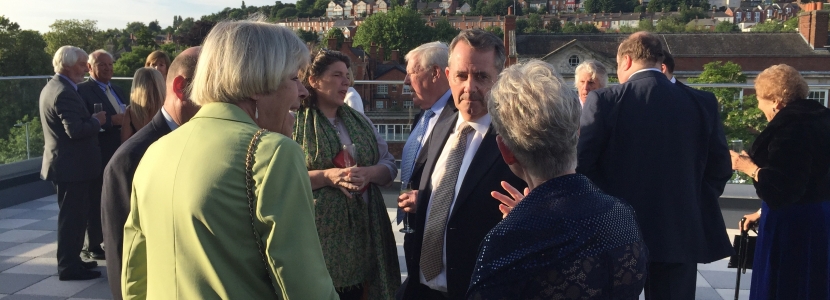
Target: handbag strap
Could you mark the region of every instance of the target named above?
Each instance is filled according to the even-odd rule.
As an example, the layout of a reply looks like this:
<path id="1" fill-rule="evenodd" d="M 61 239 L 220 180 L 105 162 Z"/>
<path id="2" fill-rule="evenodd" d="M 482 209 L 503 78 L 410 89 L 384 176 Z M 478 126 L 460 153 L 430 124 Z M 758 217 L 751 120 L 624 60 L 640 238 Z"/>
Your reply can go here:
<path id="1" fill-rule="evenodd" d="M 258 142 L 263 134 L 269 131 L 266 129 L 259 129 L 254 135 L 250 143 L 248 148 L 245 162 L 246 168 L 245 175 L 248 204 L 251 224 L 254 237 L 260 253 L 261 257 L 272 291 L 276 294 L 277 289 L 273 285 L 274 281 L 272 277 L 270 266 L 267 259 L 264 248 L 261 241 L 261 237 L 256 229 L 255 222 L 255 201 L 253 173 L 254 156 Z"/>

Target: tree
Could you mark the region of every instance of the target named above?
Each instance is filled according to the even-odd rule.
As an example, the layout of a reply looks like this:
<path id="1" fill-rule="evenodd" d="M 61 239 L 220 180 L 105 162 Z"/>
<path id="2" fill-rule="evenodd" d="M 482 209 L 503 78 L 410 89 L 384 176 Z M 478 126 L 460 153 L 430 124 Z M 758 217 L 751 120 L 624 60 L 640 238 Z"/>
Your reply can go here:
<path id="1" fill-rule="evenodd" d="M 565 33 L 601 33 L 593 24 L 589 23 L 576 24 L 571 22 L 567 22 L 563 27 L 562 32 Z"/>
<path id="2" fill-rule="evenodd" d="M 619 27 L 618 32 L 621 33 L 633 33 L 638 31 L 638 28 L 629 26 L 627 25 L 623 25 Z"/>
<path id="3" fill-rule="evenodd" d="M 298 12 L 298 10 L 294 7 L 284 7 L 277 12 L 275 16 L 278 19 L 283 19 L 297 16 Z"/>
<path id="4" fill-rule="evenodd" d="M 545 27 L 545 28 L 548 32 L 557 33 L 562 31 L 562 25 L 559 19 L 557 18 L 551 18 L 551 19 Z"/>
<path id="5" fill-rule="evenodd" d="M 518 19 L 515 24 L 516 24 L 516 28 L 515 31 L 517 35 L 525 33 L 525 32 L 529 26 L 529 23 L 527 19 L 525 18 L 521 18 L 523 19 Z"/>
<path id="6" fill-rule="evenodd" d="M 653 21 L 650 19 L 641 19 L 638 23 L 637 29 L 640 31 L 645 31 L 654 32 L 656 29 L 653 24 Z"/>
<path id="7" fill-rule="evenodd" d="M 760 132 L 766 125 L 767 122 L 763 114 L 757 107 L 757 99 L 753 96 L 749 96 L 739 97 L 741 90 L 740 88 L 701 88 L 701 90 L 709 91 L 714 93 L 721 107 L 721 118 L 724 125 L 724 130 L 728 140 L 737 139 L 743 140 L 745 144 L 751 144 Z M 704 70 L 699 77 L 689 79 L 689 83 L 746 83 L 746 77 L 741 70 L 741 66 L 731 62 L 724 63 L 719 61 L 704 64 Z"/>
<path id="8" fill-rule="evenodd" d="M 50 27 L 51 31 L 44 34 L 44 39 L 47 43 L 46 52 L 53 54 L 61 47 L 65 45 L 70 45 L 78 47 L 84 50 L 88 53 L 98 49 L 103 48 L 104 44 L 99 38 L 100 31 L 97 27 L 97 21 L 91 20 L 56 20 Z"/>
<path id="9" fill-rule="evenodd" d="M 162 29 L 159 24 L 159 21 L 157 20 L 153 20 L 155 21 L 150 22 L 147 27 L 150 32 L 154 34 L 158 34 L 161 33 Z"/>
<path id="10" fill-rule="evenodd" d="M 585 12 L 592 13 L 615 12 L 632 12 L 635 6 L 639 4 L 639 2 L 628 0 L 585 0 L 584 5 Z"/>
<path id="11" fill-rule="evenodd" d="M 318 42 L 318 34 L 312 31 L 308 31 L 301 29 L 297 29 L 296 33 L 304 42 L 309 43 L 314 43 Z"/>
<path id="12" fill-rule="evenodd" d="M 191 28 L 181 37 L 182 43 L 187 46 L 197 46 L 201 45 L 207 35 L 210 31 L 217 23 L 212 21 L 206 20 L 200 20 L 195 22 Z"/>
<path id="13" fill-rule="evenodd" d="M 135 44 L 139 46 L 143 46 L 152 48 L 157 50 L 158 45 L 155 41 L 155 37 L 148 28 L 143 28 L 134 34 L 135 40 Z"/>
<path id="14" fill-rule="evenodd" d="M 434 40 L 440 41 L 448 43 L 452 41 L 458 34 L 460 30 L 456 28 L 445 18 L 442 18 L 436 22 L 434 26 Z"/>
<path id="15" fill-rule="evenodd" d="M 354 46 L 361 46 L 365 49 L 369 48 L 372 42 L 383 47 L 385 49 L 396 50 L 400 50 L 400 53 L 408 53 L 409 51 L 422 44 L 433 40 L 433 35 L 434 29 L 425 24 L 419 13 L 403 7 L 399 6 L 384 14 L 380 13 L 371 15 L 364 20 L 354 37 Z M 387 58 L 379 58 L 378 59 L 384 60 Z"/>
<path id="16" fill-rule="evenodd" d="M 799 17 L 795 16 L 783 22 L 784 28 L 787 32 L 792 32 L 797 31 L 799 22 Z"/>
<path id="17" fill-rule="evenodd" d="M 660 19 L 657 23 L 656 30 L 658 32 L 673 33 L 677 33 L 684 32 L 686 24 L 681 22 L 678 18 L 672 17 L 665 17 Z"/>
<path id="18" fill-rule="evenodd" d="M 27 136 L 25 126 L 19 127 L 12 127 L 8 133 L 7 139 L 0 139 L 0 164 L 5 164 L 27 159 Z M 24 115 L 23 118 L 18 120 L 15 124 L 28 124 L 28 149 L 32 157 L 38 157 L 42 155 L 42 150 L 44 146 L 43 132 L 41 127 L 41 123 L 38 117 L 31 117 L 28 115 Z"/>
<path id="19" fill-rule="evenodd" d="M 724 21 L 720 22 L 719 21 L 715 27 L 715 32 L 723 33 L 738 32 L 740 31 L 739 27 L 735 24 L 730 22 Z"/>
<path id="20" fill-rule="evenodd" d="M 764 22 L 756 24 L 751 30 L 753 32 L 794 32 L 797 27 L 789 28 L 785 28 L 784 23 L 780 21 L 772 19 L 769 19 Z"/>
<path id="21" fill-rule="evenodd" d="M 113 70 L 115 76 L 122 77 L 133 77 L 136 70 L 144 66 L 147 56 L 154 51 L 154 48 L 143 46 L 133 46 L 131 52 L 123 53 L 119 59 L 114 63 Z"/>
<path id="22" fill-rule="evenodd" d="M 245 1 L 242 1 L 241 8 L 241 9 L 245 10 L 243 9 L 246 9 L 246 6 Z"/>
<path id="23" fill-rule="evenodd" d="M 503 29 L 501 27 L 492 25 L 487 27 L 483 30 L 490 32 L 499 37 L 503 37 L 504 35 Z"/>
<path id="24" fill-rule="evenodd" d="M 337 40 L 336 44 L 336 48 L 339 49 L 343 45 L 341 44 L 345 41 L 345 37 L 343 32 L 340 28 L 334 27 L 332 27 L 326 34 L 326 39 L 334 38 Z"/>
<path id="25" fill-rule="evenodd" d="M 547 32 L 544 25 L 544 22 L 539 14 L 533 13 L 529 13 L 526 18 L 527 26 L 524 30 L 520 32 L 527 33 L 543 33 Z M 518 20 L 517 22 L 517 28 L 518 26 Z"/>

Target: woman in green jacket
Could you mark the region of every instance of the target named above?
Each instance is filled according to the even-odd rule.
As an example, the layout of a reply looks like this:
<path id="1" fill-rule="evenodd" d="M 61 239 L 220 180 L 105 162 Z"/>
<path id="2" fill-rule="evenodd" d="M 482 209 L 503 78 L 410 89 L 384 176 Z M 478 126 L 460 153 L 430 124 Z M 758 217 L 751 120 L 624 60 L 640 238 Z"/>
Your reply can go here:
<path id="1" fill-rule="evenodd" d="M 307 91 L 298 79 L 298 70 L 308 63 L 308 49 L 291 30 L 281 26 L 258 21 L 235 21 L 217 23 L 205 40 L 193 80 L 191 99 L 202 108 L 189 122 L 155 142 L 146 152 L 135 174 L 131 199 L 131 212 L 125 225 L 122 281 L 123 297 L 130 299 L 338 299 L 325 265 L 314 221 L 313 199 L 301 148 L 290 138 L 292 119 L 289 110 L 298 108 Z"/>

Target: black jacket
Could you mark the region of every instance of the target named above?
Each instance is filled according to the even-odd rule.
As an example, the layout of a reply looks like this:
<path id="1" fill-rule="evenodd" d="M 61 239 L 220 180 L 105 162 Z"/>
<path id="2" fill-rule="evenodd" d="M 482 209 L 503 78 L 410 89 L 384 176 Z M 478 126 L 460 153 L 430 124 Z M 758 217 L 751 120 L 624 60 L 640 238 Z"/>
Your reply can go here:
<path id="1" fill-rule="evenodd" d="M 750 154 L 753 161 L 760 169 L 757 176 L 759 180 L 754 183 L 758 196 L 772 209 L 794 204 L 810 203 L 830 200 L 830 109 L 813 100 L 796 100 L 781 109 L 753 143 Z"/>

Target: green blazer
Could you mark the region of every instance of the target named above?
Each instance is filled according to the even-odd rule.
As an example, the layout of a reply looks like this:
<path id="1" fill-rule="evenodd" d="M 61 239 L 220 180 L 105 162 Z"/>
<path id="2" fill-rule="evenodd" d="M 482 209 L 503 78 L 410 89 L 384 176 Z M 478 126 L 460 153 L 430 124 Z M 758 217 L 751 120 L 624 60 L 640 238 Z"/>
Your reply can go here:
<path id="1" fill-rule="evenodd" d="M 131 210 L 124 229 L 124 246 L 121 285 L 124 299 L 259 299 L 274 298 L 272 285 L 281 299 L 338 299 L 325 263 L 316 229 L 312 192 L 302 150 L 292 139 L 273 132 L 263 134 L 256 151 L 253 172 L 255 183 L 255 226 L 267 255 L 267 271 L 271 273 L 272 283 L 267 280 L 266 269 L 253 234 L 245 184 L 245 157 L 252 137 L 259 128 L 249 116 L 237 106 L 224 103 L 212 103 L 204 106 L 192 120 L 151 145 L 142 159 L 135 174 L 131 198 Z"/>

